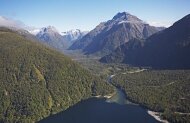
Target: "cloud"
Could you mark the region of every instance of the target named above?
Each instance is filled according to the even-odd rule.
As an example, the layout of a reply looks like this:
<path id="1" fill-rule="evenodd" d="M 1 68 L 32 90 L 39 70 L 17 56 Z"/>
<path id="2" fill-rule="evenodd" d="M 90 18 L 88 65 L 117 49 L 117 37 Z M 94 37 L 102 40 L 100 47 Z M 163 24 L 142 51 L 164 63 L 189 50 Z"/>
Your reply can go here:
<path id="1" fill-rule="evenodd" d="M 148 21 L 149 24 L 153 26 L 160 27 L 170 27 L 173 23 L 172 22 L 160 21 Z"/>
<path id="2" fill-rule="evenodd" d="M 15 20 L 1 16 L 0 17 L 0 26 L 7 27 L 12 27 L 10 28 L 14 27 L 13 28 L 23 29 L 27 27 L 23 22 L 16 20 Z"/>

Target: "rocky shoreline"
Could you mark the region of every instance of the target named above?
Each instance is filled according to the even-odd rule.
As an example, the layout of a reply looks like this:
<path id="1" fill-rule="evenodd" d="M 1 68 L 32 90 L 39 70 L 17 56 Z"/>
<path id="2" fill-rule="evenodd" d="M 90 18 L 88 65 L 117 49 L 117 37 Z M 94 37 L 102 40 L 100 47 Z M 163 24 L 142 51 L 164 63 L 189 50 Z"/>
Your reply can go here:
<path id="1" fill-rule="evenodd" d="M 148 110 L 147 113 L 153 117 L 158 121 L 162 122 L 163 123 L 170 123 L 168 121 L 163 119 L 160 117 L 160 113 L 158 112 L 156 112 Z"/>

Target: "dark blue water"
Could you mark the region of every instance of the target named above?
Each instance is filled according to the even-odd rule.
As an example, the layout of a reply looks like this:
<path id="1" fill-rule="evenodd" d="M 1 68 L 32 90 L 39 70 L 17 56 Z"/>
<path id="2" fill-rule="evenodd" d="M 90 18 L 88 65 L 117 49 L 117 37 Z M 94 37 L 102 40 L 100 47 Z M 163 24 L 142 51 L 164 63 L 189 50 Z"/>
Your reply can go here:
<path id="1" fill-rule="evenodd" d="M 42 123 L 158 123 L 158 121 L 157 121 L 147 113 L 146 109 L 143 108 L 137 105 L 129 104 L 120 104 L 112 102 L 113 103 L 109 103 L 104 99 L 90 98 L 90 99 L 82 101 L 70 108 L 63 112 L 59 113 L 55 115 L 50 116 L 39 122 Z"/>

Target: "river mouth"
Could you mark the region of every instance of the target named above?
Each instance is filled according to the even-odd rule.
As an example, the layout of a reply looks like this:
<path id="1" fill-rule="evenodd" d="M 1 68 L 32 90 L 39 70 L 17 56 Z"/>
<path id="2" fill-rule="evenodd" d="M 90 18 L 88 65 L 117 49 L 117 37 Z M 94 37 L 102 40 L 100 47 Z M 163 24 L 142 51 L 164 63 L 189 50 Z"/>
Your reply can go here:
<path id="1" fill-rule="evenodd" d="M 134 103 L 133 103 L 126 99 L 126 96 L 123 91 L 117 88 L 115 88 L 115 92 L 111 97 L 106 99 L 106 102 L 111 103 L 116 103 L 122 105 L 129 104 L 134 105 L 138 105 Z"/>
<path id="2" fill-rule="evenodd" d="M 107 98 L 106 102 L 111 103 L 116 103 L 122 105 L 128 104 L 139 105 L 134 103 L 133 103 L 127 99 L 127 95 L 124 91 L 112 84 L 112 78 L 117 75 L 114 74 L 112 75 L 110 75 L 107 80 L 108 83 L 115 87 L 115 93 L 109 98 Z"/>

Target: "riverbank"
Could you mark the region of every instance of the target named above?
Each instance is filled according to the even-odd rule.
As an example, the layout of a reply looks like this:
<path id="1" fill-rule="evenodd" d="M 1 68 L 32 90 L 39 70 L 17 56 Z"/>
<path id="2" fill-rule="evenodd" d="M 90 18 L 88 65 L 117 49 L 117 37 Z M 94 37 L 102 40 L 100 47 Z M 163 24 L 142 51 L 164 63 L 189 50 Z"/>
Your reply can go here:
<path id="1" fill-rule="evenodd" d="M 104 95 L 105 96 L 100 95 L 94 96 L 93 97 L 97 98 L 101 98 L 110 99 L 112 97 L 114 97 L 112 96 L 116 94 L 116 92 L 115 90 L 112 94 Z"/>
<path id="2" fill-rule="evenodd" d="M 155 112 L 150 110 L 147 110 L 147 113 L 155 119 L 160 122 L 165 123 L 170 123 L 166 120 L 164 120 L 160 117 L 160 113 L 159 112 Z M 134 102 L 131 100 L 127 98 L 127 96 L 126 92 L 124 92 L 125 94 L 126 101 L 127 99 L 130 103 L 131 101 L 131 104 L 135 104 L 140 106 L 143 107 L 145 107 L 143 105 L 139 105 L 139 104 Z M 127 72 L 131 74 L 136 73 L 142 72 L 146 70 L 147 69 L 143 69 L 135 71 L 131 72 Z M 112 75 L 110 76 L 109 77 L 109 82 L 111 83 L 112 78 L 116 75 Z M 125 74 L 127 73 L 123 73 L 121 74 Z"/>
<path id="3" fill-rule="evenodd" d="M 98 96 L 94 96 L 92 97 L 99 98 L 104 98 L 109 99 L 114 95 L 106 95 L 104 96 L 100 95 L 96 95 Z"/>

